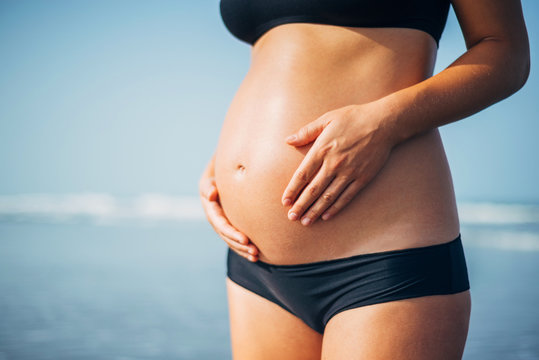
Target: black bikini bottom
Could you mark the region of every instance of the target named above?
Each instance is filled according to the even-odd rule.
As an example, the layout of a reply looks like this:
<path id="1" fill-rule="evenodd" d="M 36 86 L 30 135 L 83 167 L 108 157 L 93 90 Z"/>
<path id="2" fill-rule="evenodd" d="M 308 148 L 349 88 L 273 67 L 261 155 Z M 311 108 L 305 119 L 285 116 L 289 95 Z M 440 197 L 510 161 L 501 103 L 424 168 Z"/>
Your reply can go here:
<path id="1" fill-rule="evenodd" d="M 322 334 L 327 323 L 334 315 L 342 311 L 367 305 L 423 296 L 459 293 L 470 288 L 465 258 L 460 235 L 450 242 L 429 246 L 356 255 L 351 257 L 314 262 L 288 265 L 279 265 L 267 263 L 261 261 L 251 262 L 236 253 L 229 248 L 227 256 L 227 276 L 237 284 L 275 303 L 301 319 L 314 330 Z"/>

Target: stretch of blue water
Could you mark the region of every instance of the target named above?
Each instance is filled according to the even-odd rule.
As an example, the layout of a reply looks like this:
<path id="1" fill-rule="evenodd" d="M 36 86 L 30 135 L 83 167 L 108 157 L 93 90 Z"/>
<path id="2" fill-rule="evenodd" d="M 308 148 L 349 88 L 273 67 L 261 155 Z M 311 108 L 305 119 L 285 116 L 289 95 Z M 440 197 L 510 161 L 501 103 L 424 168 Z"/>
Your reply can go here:
<path id="1" fill-rule="evenodd" d="M 225 264 L 226 246 L 204 221 L 153 226 L 132 225 L 96 226 L 90 224 L 0 223 L 0 359 L 71 359 L 119 359 L 230 359 L 228 316 L 225 282 Z M 464 359 L 539 359 L 539 250 L 514 250 L 487 245 L 500 228 L 489 226 L 463 226 L 461 230 L 469 270 L 473 304 L 470 330 Z M 537 238 L 538 229 L 531 227 L 525 230 Z"/>

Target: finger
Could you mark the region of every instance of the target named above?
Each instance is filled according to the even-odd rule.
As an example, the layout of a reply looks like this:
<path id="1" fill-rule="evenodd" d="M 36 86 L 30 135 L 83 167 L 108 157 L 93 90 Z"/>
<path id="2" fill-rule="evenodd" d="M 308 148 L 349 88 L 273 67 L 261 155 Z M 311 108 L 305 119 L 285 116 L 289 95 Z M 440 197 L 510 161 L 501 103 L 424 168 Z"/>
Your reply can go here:
<path id="1" fill-rule="evenodd" d="M 328 116 L 323 115 L 317 119 L 302 127 L 295 133 L 286 138 L 286 142 L 291 145 L 298 146 L 302 146 L 307 144 L 315 140 L 321 133 L 325 127 L 330 122 Z"/>
<path id="2" fill-rule="evenodd" d="M 249 243 L 247 236 L 235 228 L 231 225 L 226 217 L 222 208 L 217 202 L 213 201 L 208 201 L 208 214 L 210 222 L 217 228 L 217 232 L 221 233 L 230 238 L 240 243 L 245 245 Z"/>
<path id="3" fill-rule="evenodd" d="M 248 246 L 242 245 L 231 239 L 221 234 L 220 236 L 227 244 L 230 248 L 240 255 L 250 260 L 254 260 L 258 259 L 258 253 L 251 252 L 252 247 Z"/>
<path id="4" fill-rule="evenodd" d="M 244 245 L 242 245 L 232 239 L 229 238 L 220 234 L 219 236 L 223 239 L 230 248 L 245 258 L 250 260 L 254 260 L 258 259 L 258 251 L 254 250 L 255 246 L 252 244 L 248 246 Z"/>
<path id="5" fill-rule="evenodd" d="M 259 251 L 257 247 L 252 243 L 243 244 L 239 242 L 233 238 L 229 237 L 226 233 L 222 232 L 219 227 L 214 227 L 215 230 L 222 239 L 226 242 L 228 246 L 240 253 L 246 258 L 255 259 L 259 256 Z"/>
<path id="6" fill-rule="evenodd" d="M 210 186 L 206 193 L 206 196 L 209 201 L 216 201 L 218 197 L 218 193 L 217 188 L 215 185 L 210 185 Z"/>
<path id="7" fill-rule="evenodd" d="M 362 187 L 361 181 L 355 180 L 350 183 L 346 189 L 342 192 L 334 203 L 323 213 L 322 218 L 323 220 L 327 220 L 332 217 L 349 203 L 357 194 Z"/>
<path id="8" fill-rule="evenodd" d="M 327 175 L 326 166 L 323 165 L 318 172 L 312 181 L 307 185 L 291 208 L 288 213 L 288 218 L 291 220 L 295 220 L 301 218 L 305 212 L 318 198 L 325 190 L 334 179 L 334 175 Z M 309 220 L 306 220 L 305 226 L 309 224 Z"/>
<path id="9" fill-rule="evenodd" d="M 251 242 L 246 235 L 239 231 L 230 224 L 223 211 L 219 203 L 205 200 L 205 207 L 209 222 L 217 233 L 221 236 L 234 242 L 234 246 L 240 251 L 249 252 L 252 256 L 257 257 L 259 253 L 259 249 Z"/>
<path id="10" fill-rule="evenodd" d="M 258 256 L 256 255 L 252 255 L 242 250 L 238 250 L 238 249 L 234 247 L 229 245 L 230 249 L 239 255 L 245 258 L 250 261 L 254 261 L 253 262 L 258 260 Z M 225 242 L 229 243 L 226 239 Z"/>
<path id="11" fill-rule="evenodd" d="M 200 189 L 200 196 L 205 199 L 211 201 L 217 201 L 218 199 L 218 193 L 217 189 L 214 185 L 210 185 L 208 186 Z"/>
<path id="12" fill-rule="evenodd" d="M 259 260 L 257 256 L 247 255 L 246 255 L 231 248 L 232 251 L 252 262 L 255 262 Z"/>
<path id="13" fill-rule="evenodd" d="M 347 176 L 337 176 L 325 190 L 322 194 L 317 200 L 309 209 L 303 217 L 301 221 L 303 225 L 308 225 L 314 223 L 319 216 L 334 203 L 338 200 L 341 194 L 346 190 L 348 185 L 352 182 Z"/>
<path id="14" fill-rule="evenodd" d="M 207 198 L 203 197 L 203 207 L 210 223 L 214 229 L 227 244 L 232 249 L 237 253 L 250 261 L 256 262 L 258 260 L 259 250 L 253 243 L 249 244 L 249 239 L 244 234 L 240 232 L 231 225 L 226 217 L 222 208 L 218 202 L 214 200 L 210 201 Z M 216 186 L 209 190 L 212 191 L 208 198 L 217 197 Z"/>
<path id="15" fill-rule="evenodd" d="M 203 196 L 209 199 L 210 200 L 215 200 L 215 198 L 217 194 L 217 189 L 215 183 L 215 178 L 213 177 L 207 177 L 201 182 L 199 190 L 201 196 Z"/>
<path id="16" fill-rule="evenodd" d="M 319 170 L 323 163 L 323 154 L 317 154 L 317 150 L 312 147 L 308 152 L 292 177 L 283 194 L 282 203 L 285 206 L 291 205 L 302 190 L 311 180 Z"/>

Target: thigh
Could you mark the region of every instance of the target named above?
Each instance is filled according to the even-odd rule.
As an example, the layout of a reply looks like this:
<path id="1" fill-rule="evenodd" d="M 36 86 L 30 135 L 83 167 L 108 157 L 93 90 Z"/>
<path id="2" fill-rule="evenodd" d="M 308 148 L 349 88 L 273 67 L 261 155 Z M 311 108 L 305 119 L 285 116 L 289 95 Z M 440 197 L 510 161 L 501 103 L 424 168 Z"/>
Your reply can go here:
<path id="1" fill-rule="evenodd" d="M 319 360 L 321 355 L 322 335 L 312 329 L 291 313 L 274 303 L 236 284 L 227 277 L 226 281 L 228 300 L 232 353 L 234 360 L 261 360 L 265 359 L 296 360 Z"/>
<path id="2" fill-rule="evenodd" d="M 470 290 L 456 294 L 429 296 L 395 301 L 361 307 L 343 311 L 337 314 L 327 323 L 324 334 L 322 350 L 322 360 L 345 359 L 355 360 L 364 359 L 375 360 L 379 359 L 450 360 L 461 359 L 467 336 L 471 306 Z"/>

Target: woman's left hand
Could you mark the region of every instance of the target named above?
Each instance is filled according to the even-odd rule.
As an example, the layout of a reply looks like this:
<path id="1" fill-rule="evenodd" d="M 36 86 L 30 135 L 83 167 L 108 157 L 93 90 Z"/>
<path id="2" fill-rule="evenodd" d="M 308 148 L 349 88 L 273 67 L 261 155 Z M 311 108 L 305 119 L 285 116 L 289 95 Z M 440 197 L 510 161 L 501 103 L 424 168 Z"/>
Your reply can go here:
<path id="1" fill-rule="evenodd" d="M 384 109 L 375 102 L 358 105 L 350 105 L 330 111 L 303 127 L 296 133 L 286 139 L 288 144 L 298 147 L 314 142 L 296 171 L 284 192 L 282 202 L 284 206 L 292 205 L 287 217 L 293 221 L 302 217 L 301 223 L 305 225 L 312 224 L 321 214 L 324 221 L 333 216 L 355 197 L 357 193 L 372 180 L 385 164 L 394 145 L 394 140 L 384 121 Z"/>

